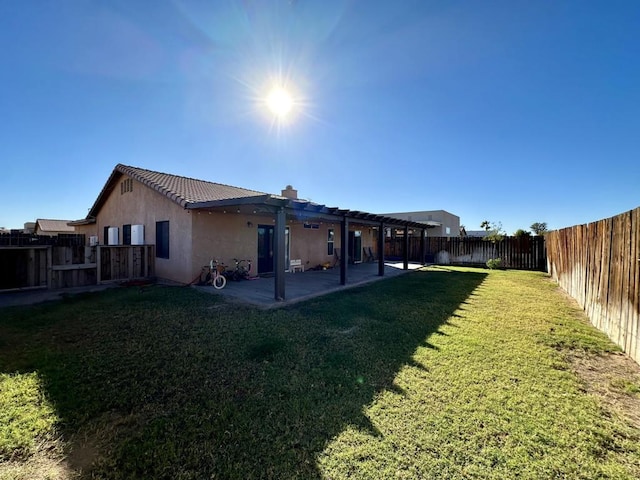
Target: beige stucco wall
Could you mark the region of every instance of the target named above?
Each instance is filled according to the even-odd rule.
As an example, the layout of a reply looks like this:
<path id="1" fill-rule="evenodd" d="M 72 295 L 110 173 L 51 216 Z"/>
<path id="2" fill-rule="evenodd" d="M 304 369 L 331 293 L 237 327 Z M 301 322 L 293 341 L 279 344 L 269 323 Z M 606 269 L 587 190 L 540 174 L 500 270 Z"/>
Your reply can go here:
<path id="1" fill-rule="evenodd" d="M 291 259 L 301 259 L 305 269 L 314 267 L 329 262 L 333 265 L 335 259 L 334 255 L 327 255 L 328 229 L 334 229 L 334 248 L 342 248 L 341 243 L 341 228 L 340 223 L 330 223 L 325 222 L 319 223 L 319 229 L 305 229 L 303 223 L 295 222 L 289 224 L 291 231 Z M 350 225 L 349 231 L 361 231 L 362 248 L 366 248 L 371 247 L 374 253 L 376 250 L 377 232 L 368 226 Z M 362 255 L 362 260 L 365 260 L 364 255 Z"/>
<path id="2" fill-rule="evenodd" d="M 257 274 L 258 236 L 258 225 L 275 226 L 275 216 L 235 213 L 199 212 L 195 211 L 191 213 L 193 217 L 193 247 L 194 265 L 207 265 L 210 259 L 214 258 L 228 266 L 233 266 L 233 258 L 248 259 L 252 261 L 252 274 Z M 327 262 L 333 263 L 334 255 L 327 255 L 327 246 L 328 228 L 333 228 L 335 235 L 335 247 L 339 247 L 339 224 L 332 227 L 327 223 L 320 224 L 318 229 L 305 229 L 301 222 L 288 219 L 287 224 L 290 230 L 290 259 L 301 259 L 306 269 Z"/>
<path id="3" fill-rule="evenodd" d="M 85 235 L 85 239 L 88 245 L 89 241 L 89 237 L 94 235 L 98 236 L 96 224 L 92 223 L 93 224 L 83 225 L 79 225 L 75 226 L 75 233 Z"/>
<path id="4" fill-rule="evenodd" d="M 100 244 L 105 244 L 104 231 L 104 226 L 119 227 L 119 243 L 122 244 L 123 234 L 123 225 L 128 224 L 135 225 L 140 224 L 144 225 L 144 243 L 155 245 L 156 233 L 156 222 L 169 220 L 169 259 L 155 258 L 155 272 L 157 277 L 184 283 L 190 282 L 193 278 L 191 233 L 192 216 L 184 209 L 170 200 L 165 196 L 134 180 L 132 192 L 121 193 L 120 184 L 127 176 L 123 175 L 107 198 L 97 216 L 93 232 L 98 235 Z"/>
<path id="5" fill-rule="evenodd" d="M 275 226 L 275 216 L 238 213 L 231 211 L 225 214 L 216 212 L 194 211 L 190 213 L 193 220 L 192 250 L 193 256 L 194 275 L 213 258 L 230 267 L 234 266 L 233 258 L 248 259 L 252 262 L 252 275 L 257 274 L 258 236 L 258 225 Z M 328 231 L 331 227 L 334 231 L 334 248 L 341 248 L 339 223 L 309 220 L 309 223 L 318 224 L 318 229 L 304 228 L 303 221 L 287 218 L 287 225 L 289 229 L 290 247 L 289 253 L 290 259 L 300 259 L 306 270 L 328 262 L 333 265 L 336 257 L 327 254 Z M 377 232 L 369 227 L 353 225 L 349 230 L 360 230 L 362 234 L 362 246 L 375 250 Z"/>
<path id="6" fill-rule="evenodd" d="M 256 274 L 257 248 L 257 224 L 264 224 L 273 225 L 272 218 L 260 216 L 234 213 L 212 213 L 194 211 L 190 213 L 193 221 L 192 247 L 195 273 L 203 266 L 208 264 L 211 259 L 221 262 L 228 267 L 234 267 L 233 258 L 252 260 L 252 274 Z M 246 222 L 251 222 L 253 226 L 248 226 Z"/>
<path id="7" fill-rule="evenodd" d="M 300 259 L 305 270 L 327 262 L 334 264 L 334 255 L 327 255 L 328 233 L 329 228 L 333 228 L 334 232 L 334 248 L 340 248 L 340 231 L 339 224 L 332 226 L 326 223 L 312 222 L 319 225 L 319 229 L 304 228 L 304 224 L 299 222 L 290 222 L 290 255 L 291 259 Z"/>

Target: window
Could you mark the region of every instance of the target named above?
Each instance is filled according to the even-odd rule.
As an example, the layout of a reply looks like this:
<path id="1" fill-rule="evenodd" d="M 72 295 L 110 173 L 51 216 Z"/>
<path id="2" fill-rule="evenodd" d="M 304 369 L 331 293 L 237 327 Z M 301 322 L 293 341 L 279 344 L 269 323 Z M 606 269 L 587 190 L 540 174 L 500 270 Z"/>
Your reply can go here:
<path id="1" fill-rule="evenodd" d="M 131 225 L 129 224 L 127 225 L 123 225 L 123 245 L 131 245 Z"/>
<path id="2" fill-rule="evenodd" d="M 103 230 L 103 245 L 109 245 L 108 238 L 109 226 L 105 226 Z"/>
<path id="3" fill-rule="evenodd" d="M 446 233 L 446 235 L 450 235 L 451 231 L 450 227 L 446 227 L 445 229 Z"/>
<path id="4" fill-rule="evenodd" d="M 156 257 L 168 259 L 169 257 L 169 221 L 163 221 L 159 222 L 156 222 Z"/>
<path id="5" fill-rule="evenodd" d="M 329 228 L 331 229 L 328 229 L 327 251 L 327 255 L 332 256 L 334 253 L 334 229 Z"/>

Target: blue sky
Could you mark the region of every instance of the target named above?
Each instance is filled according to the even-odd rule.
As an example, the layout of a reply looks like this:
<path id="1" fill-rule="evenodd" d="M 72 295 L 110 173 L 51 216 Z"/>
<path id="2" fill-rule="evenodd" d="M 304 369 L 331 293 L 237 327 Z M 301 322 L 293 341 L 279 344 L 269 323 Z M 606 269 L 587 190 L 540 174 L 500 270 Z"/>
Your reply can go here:
<path id="1" fill-rule="evenodd" d="M 640 1 L 627 1 L 333 1 L 171 1 L 9 0 L 0 2 L 0 227 L 17 228 L 37 218 L 83 219 L 115 165 L 119 163 L 275 193 L 291 183 L 302 197 L 331 206 L 377 213 L 443 209 L 458 215 L 467 229 L 478 229 L 483 219 L 501 223 L 508 234 L 542 220 L 553 229 L 598 220 L 640 206 Z M 263 101 L 274 81 L 284 83 L 296 100 L 294 111 L 285 123 L 274 122 Z"/>

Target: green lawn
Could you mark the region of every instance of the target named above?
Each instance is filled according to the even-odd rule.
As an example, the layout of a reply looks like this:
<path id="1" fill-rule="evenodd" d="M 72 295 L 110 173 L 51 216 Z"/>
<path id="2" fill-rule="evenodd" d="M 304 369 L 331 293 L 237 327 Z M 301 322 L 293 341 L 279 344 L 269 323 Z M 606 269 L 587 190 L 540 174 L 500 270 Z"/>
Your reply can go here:
<path id="1" fill-rule="evenodd" d="M 587 394 L 565 359 L 570 351 L 598 354 L 617 349 L 604 336 L 589 326 L 584 317 L 542 273 L 433 268 L 273 311 L 262 311 L 225 302 L 219 297 L 183 287 L 120 288 L 49 304 L 0 310 L 0 478 L 71 477 L 80 470 L 96 478 L 278 478 L 408 478 L 540 479 L 545 478 L 640 478 L 640 433 Z"/>

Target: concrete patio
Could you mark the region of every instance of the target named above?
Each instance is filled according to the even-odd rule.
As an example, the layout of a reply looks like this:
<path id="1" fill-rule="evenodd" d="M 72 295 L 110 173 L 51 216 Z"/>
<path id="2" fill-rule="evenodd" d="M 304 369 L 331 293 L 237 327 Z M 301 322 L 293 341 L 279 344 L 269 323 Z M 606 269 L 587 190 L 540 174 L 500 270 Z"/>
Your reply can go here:
<path id="1" fill-rule="evenodd" d="M 224 296 L 230 300 L 257 306 L 265 309 L 276 308 L 335 292 L 394 277 L 422 267 L 420 263 L 408 263 L 408 270 L 403 270 L 403 262 L 386 262 L 384 276 L 378 276 L 378 263 L 349 264 L 346 285 L 340 285 L 340 268 L 334 268 L 323 271 L 308 271 L 285 274 L 285 301 L 276 301 L 274 293 L 275 287 L 273 277 L 257 278 L 255 280 L 229 281 L 224 289 L 218 291 L 211 286 L 192 286 L 200 291 Z M 95 292 L 119 286 L 118 282 L 108 284 L 58 289 L 40 289 L 0 293 L 0 308 L 35 304 L 43 302 L 60 300 L 68 296 L 89 292 Z"/>
<path id="2" fill-rule="evenodd" d="M 222 295 L 231 300 L 253 305 L 263 308 L 277 308 L 331 293 L 398 276 L 421 267 L 420 263 L 409 263 L 408 270 L 404 270 L 402 262 L 391 262 L 385 263 L 384 276 L 378 276 L 378 267 L 377 263 L 362 263 L 348 266 L 347 285 L 340 285 L 340 269 L 336 268 L 320 271 L 310 271 L 291 273 L 287 273 L 285 277 L 285 301 L 276 301 L 274 297 L 275 278 L 271 277 L 259 277 L 254 280 L 228 281 L 225 288 L 218 291 L 211 286 L 193 286 L 198 290 L 209 293 Z"/>

